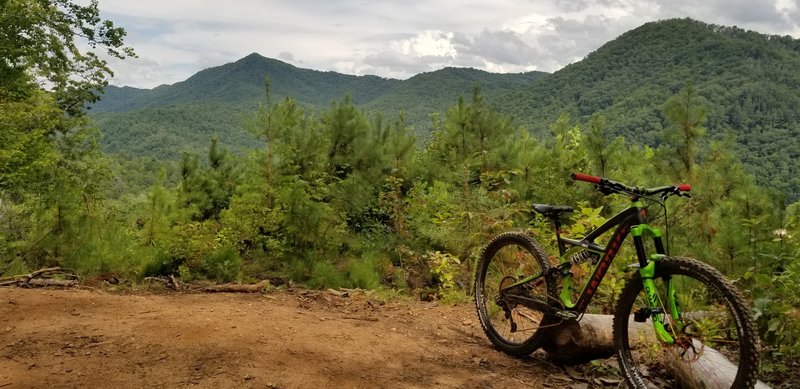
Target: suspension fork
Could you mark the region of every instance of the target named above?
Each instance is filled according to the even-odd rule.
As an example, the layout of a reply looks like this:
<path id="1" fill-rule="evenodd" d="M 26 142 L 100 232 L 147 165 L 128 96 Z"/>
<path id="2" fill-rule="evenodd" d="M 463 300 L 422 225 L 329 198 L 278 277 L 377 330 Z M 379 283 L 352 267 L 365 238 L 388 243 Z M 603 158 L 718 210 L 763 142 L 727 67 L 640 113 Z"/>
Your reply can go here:
<path id="1" fill-rule="evenodd" d="M 656 268 L 659 261 L 665 257 L 661 231 L 644 223 L 632 227 L 631 231 L 639 262 L 639 270 L 648 306 L 647 310 L 652 321 L 656 335 L 660 341 L 669 344 L 675 343 L 675 338 L 670 334 L 665 325 L 664 320 L 668 313 L 672 318 L 676 328 L 672 328 L 673 331 L 682 329 L 683 325 L 680 321 L 680 309 L 677 298 L 675 287 L 670 278 L 665 278 L 666 288 L 666 308 L 670 311 L 665 313 L 659 301 L 658 292 L 654 280 Z M 646 233 L 652 236 L 657 253 L 647 258 L 642 237 Z"/>
<path id="2" fill-rule="evenodd" d="M 672 344 L 676 341 L 668 332 L 664 324 L 665 313 L 661 307 L 658 300 L 657 289 L 653 280 L 657 261 L 650 261 L 645 268 L 640 268 L 639 272 L 641 276 L 642 281 L 649 308 L 650 317 L 652 321 L 655 332 L 660 341 L 668 344 Z M 672 308 L 674 299 L 668 296 L 670 308 L 673 318 L 675 317 L 675 312 Z M 668 292 L 668 295 L 673 295 L 673 292 Z M 670 286 L 668 289 L 672 289 Z"/>

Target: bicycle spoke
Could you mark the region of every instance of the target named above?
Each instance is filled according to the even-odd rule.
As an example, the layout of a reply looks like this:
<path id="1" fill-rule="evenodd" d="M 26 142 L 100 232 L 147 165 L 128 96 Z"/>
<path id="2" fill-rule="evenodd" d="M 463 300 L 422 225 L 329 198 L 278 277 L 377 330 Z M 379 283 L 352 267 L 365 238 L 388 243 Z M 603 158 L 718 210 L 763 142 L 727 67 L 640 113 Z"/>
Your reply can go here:
<path id="1" fill-rule="evenodd" d="M 519 299 L 509 298 L 515 296 L 539 298 L 545 301 L 550 285 L 540 279 L 536 283 L 532 282 L 516 285 L 531 275 L 540 274 L 547 265 L 540 254 L 541 250 L 530 237 L 522 234 L 511 233 L 498 236 L 487 248 L 479 264 L 475 287 L 476 292 L 475 301 L 481 324 L 492 343 L 503 351 L 513 355 L 522 355 L 530 352 L 537 347 L 542 335 L 540 328 L 548 320 L 547 313 L 535 310 L 518 303 Z"/>
<path id="2" fill-rule="evenodd" d="M 620 318 L 615 323 L 615 336 L 623 369 L 636 386 L 657 386 L 656 380 L 674 380 L 688 386 L 704 385 L 709 382 L 726 387 L 737 387 L 742 382 L 754 381 L 757 356 L 754 344 L 756 338 L 740 338 L 740 333 L 753 333 L 752 322 L 745 320 L 746 308 L 733 288 L 708 266 L 692 260 L 677 258 L 659 264 L 663 267 L 653 280 L 657 291 L 657 307 L 649 307 L 639 280 L 627 286 L 621 295 L 617 315 L 625 315 L 642 308 L 649 310 L 655 308 L 657 313 L 650 316 L 642 326 L 630 326 Z M 660 318 L 674 342 L 670 344 L 664 343 L 651 336 L 645 342 L 637 342 L 641 337 L 642 327 L 653 331 L 653 320 Z M 669 307 L 668 286 L 672 283 L 680 314 L 676 321 Z M 699 277 L 696 272 L 706 272 L 711 274 Z"/>

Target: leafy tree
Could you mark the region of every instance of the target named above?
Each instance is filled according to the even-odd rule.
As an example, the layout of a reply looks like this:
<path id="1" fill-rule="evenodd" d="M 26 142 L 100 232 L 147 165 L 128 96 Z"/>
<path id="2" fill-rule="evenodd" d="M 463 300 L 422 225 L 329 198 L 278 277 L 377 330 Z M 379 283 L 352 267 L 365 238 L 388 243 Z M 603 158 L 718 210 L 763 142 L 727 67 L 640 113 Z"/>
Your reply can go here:
<path id="1" fill-rule="evenodd" d="M 82 52 L 76 42 L 78 38 L 93 48 L 102 47 L 109 56 L 120 58 L 135 55 L 131 48 L 124 46 L 123 40 L 125 33 L 124 29 L 114 26 L 113 21 L 100 19 L 97 0 L 93 0 L 86 6 L 70 0 L 3 0 L 0 4 L 0 59 L 0 99 L 23 100 L 30 96 L 38 79 L 47 80 L 46 88 L 52 90 L 58 107 L 73 116 L 83 113 L 84 103 L 96 101 L 98 94 L 106 84 L 111 72 L 106 62 L 91 51 Z"/>
<path id="2" fill-rule="evenodd" d="M 0 1 L 0 108 L 3 132 L 0 147 L 0 198 L 19 205 L 28 212 L 17 221 L 25 233 L 13 235 L 22 240 L 10 244 L 18 248 L 15 254 L 24 257 L 34 266 L 72 261 L 81 256 L 99 254 L 87 252 L 87 248 L 101 246 L 90 244 L 100 236 L 88 230 L 99 225 L 95 218 L 103 212 L 99 206 L 108 181 L 108 169 L 96 143 L 97 133 L 84 118 L 84 103 L 96 100 L 111 73 L 104 61 L 91 51 L 82 52 L 76 43 L 78 37 L 92 48 L 103 47 L 109 55 L 121 58 L 134 52 L 122 44 L 124 30 L 113 26 L 112 22 L 100 19 L 96 1 L 84 6 L 67 0 L 42 1 L 22 0 Z M 95 232 L 111 231 L 103 228 Z"/>

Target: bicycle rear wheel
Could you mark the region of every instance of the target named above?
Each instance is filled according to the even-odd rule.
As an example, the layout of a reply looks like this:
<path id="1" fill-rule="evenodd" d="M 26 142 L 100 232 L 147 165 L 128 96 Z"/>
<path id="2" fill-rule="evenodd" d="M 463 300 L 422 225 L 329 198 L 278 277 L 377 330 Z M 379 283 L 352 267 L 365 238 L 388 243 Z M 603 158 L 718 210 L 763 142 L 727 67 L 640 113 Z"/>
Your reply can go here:
<path id="1" fill-rule="evenodd" d="M 487 336 L 496 348 L 510 355 L 521 356 L 529 354 L 541 346 L 548 324 L 553 324 L 555 318 L 552 314 L 527 307 L 510 300 L 508 296 L 512 294 L 547 302 L 555 293 L 555 284 L 545 277 L 540 277 L 533 281 L 512 288 L 508 287 L 529 276 L 545 273 L 550 267 L 545 254 L 533 238 L 524 233 L 510 232 L 495 237 L 486 247 L 476 271 L 475 284 L 475 300 L 478 317 Z"/>
<path id="2" fill-rule="evenodd" d="M 620 295 L 614 318 L 614 338 L 621 370 L 628 383 L 635 388 L 663 387 L 668 386 L 742 388 L 752 388 L 756 383 L 759 359 L 758 340 L 753 322 L 744 299 L 736 289 L 719 271 L 704 263 L 688 258 L 664 258 L 657 263 L 653 281 L 658 291 L 656 298 L 659 306 L 655 312 L 649 308 L 643 288 L 641 276 L 637 273 L 626 285 Z M 670 344 L 657 340 L 652 321 L 653 316 L 662 318 L 666 331 L 675 341 Z M 673 318 L 670 301 L 676 301 L 678 316 Z M 667 298 L 670 293 L 674 299 Z"/>

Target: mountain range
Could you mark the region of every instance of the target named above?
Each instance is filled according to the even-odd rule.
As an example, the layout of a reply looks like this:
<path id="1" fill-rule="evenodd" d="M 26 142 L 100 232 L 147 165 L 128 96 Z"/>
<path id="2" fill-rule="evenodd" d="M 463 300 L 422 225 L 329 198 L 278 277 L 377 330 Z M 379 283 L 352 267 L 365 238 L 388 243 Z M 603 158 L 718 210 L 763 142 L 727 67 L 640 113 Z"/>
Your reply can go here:
<path id="1" fill-rule="evenodd" d="M 243 118 L 252 112 L 265 97 L 264 79 L 268 77 L 273 100 L 292 97 L 309 111 L 320 111 L 349 94 L 357 105 L 367 112 L 394 118 L 402 109 L 409 124 L 415 127 L 421 140 L 430 132 L 429 114 L 446 111 L 461 96 L 469 96 L 473 87 L 478 86 L 488 104 L 515 118 L 515 122 L 538 136 L 548 136 L 549 125 L 565 113 L 578 123 L 587 123 L 594 114 L 605 115 L 608 136 L 624 135 L 629 141 L 658 146 L 664 127 L 669 125 L 663 111 L 665 101 L 691 82 L 705 102 L 708 114 L 707 126 L 709 139 L 735 136 L 739 156 L 757 175 L 758 180 L 797 199 L 800 195 L 800 39 L 772 36 L 733 27 L 718 26 L 683 18 L 648 23 L 625 33 L 575 63 L 553 73 L 534 72 L 513 74 L 495 74 L 468 68 L 447 68 L 401 80 L 370 76 L 357 76 L 303 69 L 253 53 L 233 63 L 203 70 L 182 82 L 149 89 L 108 86 L 101 101 L 92 106 L 90 111 L 103 132 L 102 144 L 107 152 L 176 160 L 181 150 L 204 151 L 213 135 L 218 135 L 222 144 L 236 151 L 253 147 L 257 141 L 242 127 Z"/>

